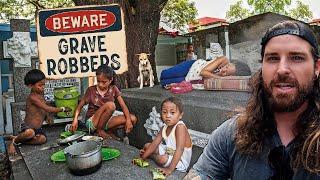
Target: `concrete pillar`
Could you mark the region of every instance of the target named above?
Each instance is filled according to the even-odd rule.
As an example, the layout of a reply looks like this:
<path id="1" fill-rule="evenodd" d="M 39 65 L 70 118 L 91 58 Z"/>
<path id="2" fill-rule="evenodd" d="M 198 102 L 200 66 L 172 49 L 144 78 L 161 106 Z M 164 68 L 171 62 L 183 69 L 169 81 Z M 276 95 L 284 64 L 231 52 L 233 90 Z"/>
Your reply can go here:
<path id="1" fill-rule="evenodd" d="M 14 92 L 14 96 L 15 102 L 24 102 L 30 92 L 30 91 L 24 84 L 24 77 L 26 73 L 32 69 L 33 69 L 34 66 L 26 67 L 15 67 L 14 65 L 13 72 L 13 76 Z M 29 32 L 30 28 L 30 22 L 29 20 L 13 19 L 14 20 L 10 20 L 10 27 L 12 32 Z M 29 47 L 31 45 L 30 43 Z"/>

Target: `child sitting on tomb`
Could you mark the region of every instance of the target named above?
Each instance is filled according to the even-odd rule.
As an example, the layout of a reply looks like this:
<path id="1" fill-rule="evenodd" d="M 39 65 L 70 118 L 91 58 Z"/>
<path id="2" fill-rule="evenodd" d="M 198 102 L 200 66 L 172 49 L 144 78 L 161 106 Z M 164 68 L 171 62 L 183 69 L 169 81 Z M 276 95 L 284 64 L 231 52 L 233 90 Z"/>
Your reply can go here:
<path id="1" fill-rule="evenodd" d="M 149 157 L 155 161 L 162 168 L 158 168 L 160 172 L 167 176 L 173 172 L 176 169 L 180 171 L 185 172 L 189 166 L 192 154 L 192 143 L 191 138 L 188 132 L 187 128 L 181 119 L 183 115 L 183 109 L 182 104 L 180 99 L 176 97 L 171 97 L 164 100 L 161 105 L 161 118 L 165 124 L 160 130 L 158 134 L 154 140 L 150 143 L 145 144 L 143 149 L 140 150 L 140 155 L 143 160 Z"/>
<path id="2" fill-rule="evenodd" d="M 112 68 L 104 64 L 99 66 L 96 72 L 97 81 L 97 85 L 95 85 L 88 87 L 84 95 L 80 101 L 75 112 L 75 114 L 70 130 L 73 132 L 77 130 L 78 126 L 78 117 L 83 106 L 88 104 L 88 109 L 85 117 L 86 121 L 85 124 L 90 132 L 97 132 L 98 136 L 104 138 L 104 139 L 111 136 L 117 138 L 113 133 L 113 131 L 120 127 L 124 127 L 126 134 L 130 132 L 137 121 L 136 117 L 130 113 L 121 95 L 120 91 L 115 84 L 116 75 Z M 122 109 L 123 113 L 116 111 L 116 106 L 114 101 L 117 100 Z"/>
<path id="3" fill-rule="evenodd" d="M 16 136 L 12 136 L 12 142 L 9 146 L 8 150 L 10 155 L 14 155 L 16 152 L 14 145 L 21 144 L 26 144 L 37 145 L 44 144 L 47 140 L 42 128 L 43 122 L 46 120 L 50 125 L 53 120 L 49 113 L 66 112 L 70 112 L 71 108 L 67 107 L 63 107 L 59 108 L 47 105 L 44 96 L 45 80 L 45 76 L 43 72 L 37 69 L 33 69 L 26 73 L 24 80 L 25 85 L 32 89 L 29 95 L 26 100 L 26 115 L 24 121 L 21 125 L 21 132 Z"/>

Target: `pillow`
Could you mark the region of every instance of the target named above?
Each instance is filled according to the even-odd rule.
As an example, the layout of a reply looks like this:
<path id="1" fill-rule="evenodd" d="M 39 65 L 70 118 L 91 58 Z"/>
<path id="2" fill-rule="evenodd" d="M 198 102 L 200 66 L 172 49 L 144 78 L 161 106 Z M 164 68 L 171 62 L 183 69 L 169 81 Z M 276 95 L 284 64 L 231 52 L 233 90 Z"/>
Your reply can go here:
<path id="1" fill-rule="evenodd" d="M 224 90 L 243 91 L 248 91 L 250 90 L 249 85 L 249 78 L 250 80 L 251 76 L 227 76 L 225 77 L 217 78 L 213 78 L 205 79 L 204 82 L 204 89 L 207 90 Z"/>

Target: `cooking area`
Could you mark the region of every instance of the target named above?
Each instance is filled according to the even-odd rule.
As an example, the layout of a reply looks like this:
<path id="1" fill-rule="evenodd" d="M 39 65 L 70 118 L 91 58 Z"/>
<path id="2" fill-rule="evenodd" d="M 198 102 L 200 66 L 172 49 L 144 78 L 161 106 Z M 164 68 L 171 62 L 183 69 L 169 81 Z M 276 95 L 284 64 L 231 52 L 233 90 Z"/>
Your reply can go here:
<path id="1" fill-rule="evenodd" d="M 51 157 L 54 153 L 64 149 L 68 145 L 62 145 L 58 147 L 49 149 L 41 150 L 43 148 L 56 143 L 62 132 L 64 132 L 64 125 L 55 125 L 51 126 L 45 126 L 44 129 L 46 132 L 48 140 L 46 144 L 39 146 L 22 145 L 19 149 L 21 153 L 22 159 L 16 161 L 12 164 L 14 179 L 46 179 L 50 178 L 59 179 L 152 179 L 152 172 L 147 168 L 143 168 L 133 165 L 131 161 L 139 156 L 139 150 L 134 147 L 118 141 L 110 139 L 106 140 L 101 143 L 101 148 L 111 148 L 115 150 L 119 150 L 121 154 L 114 159 L 104 160 L 102 158 L 101 167 L 91 174 L 81 176 L 75 175 L 71 173 L 66 162 L 52 162 Z M 172 175 L 166 179 L 182 179 L 185 174 L 175 171 Z M 83 141 L 74 145 L 81 145 L 80 143 L 92 142 L 93 143 L 97 141 Z M 148 161 L 152 167 L 158 167 L 152 161 Z M 77 146 L 75 150 L 80 150 Z M 80 163 L 76 165 L 84 165 Z M 90 152 L 94 154 L 94 151 Z"/>
<path id="2" fill-rule="evenodd" d="M 275 3 L 271 5 L 267 1 L 233 0 L 220 2 L 192 0 L 156 0 L 152 1 L 124 0 L 104 1 L 84 0 L 28 1 L 10 0 L 10 3 L 0 3 L 1 12 L 0 23 L 0 138 L 0 180 L 70 180 L 77 179 L 138 180 L 253 179 L 257 180 L 274 179 L 320 179 L 319 147 L 320 137 L 320 120 L 320 92 L 320 45 L 320 15 L 317 11 L 320 6 L 320 0 L 279 0 L 281 7 Z M 222 12 L 223 16 L 209 14 L 200 8 L 200 4 L 211 12 Z M 311 7 L 314 15 L 305 13 Z M 247 14 L 240 17 L 237 11 Z M 287 91 L 289 85 L 294 91 Z M 274 90 L 280 87 L 282 91 Z"/>

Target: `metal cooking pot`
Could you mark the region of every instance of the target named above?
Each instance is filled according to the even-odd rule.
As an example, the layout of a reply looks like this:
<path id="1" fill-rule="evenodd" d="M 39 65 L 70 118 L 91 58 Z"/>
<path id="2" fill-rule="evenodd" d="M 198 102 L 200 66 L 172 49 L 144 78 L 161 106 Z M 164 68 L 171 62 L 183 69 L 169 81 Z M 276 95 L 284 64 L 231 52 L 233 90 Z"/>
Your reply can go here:
<path id="1" fill-rule="evenodd" d="M 64 153 L 66 157 L 66 162 L 70 171 L 74 174 L 77 175 L 81 175 L 90 174 L 96 171 L 101 167 L 102 157 L 101 149 L 102 145 L 101 142 L 91 141 L 85 141 L 83 142 L 77 143 L 70 146 L 64 149 Z"/>

